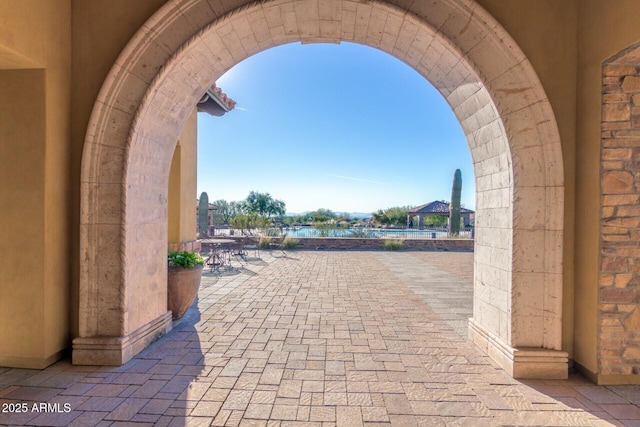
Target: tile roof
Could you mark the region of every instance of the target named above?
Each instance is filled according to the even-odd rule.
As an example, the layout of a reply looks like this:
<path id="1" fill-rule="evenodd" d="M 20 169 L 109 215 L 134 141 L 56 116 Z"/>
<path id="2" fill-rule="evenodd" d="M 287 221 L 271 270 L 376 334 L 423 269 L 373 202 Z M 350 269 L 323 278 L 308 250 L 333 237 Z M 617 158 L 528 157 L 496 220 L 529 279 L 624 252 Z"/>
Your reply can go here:
<path id="1" fill-rule="evenodd" d="M 212 203 L 208 203 L 208 209 L 211 210 L 218 210 L 219 208 L 218 206 Z M 196 207 L 199 207 L 199 200 L 200 199 L 196 198 Z"/>
<path id="2" fill-rule="evenodd" d="M 449 214 L 449 203 L 442 201 L 435 201 L 422 205 L 421 205 L 409 210 L 408 213 L 417 214 Z M 461 213 L 474 213 L 474 211 L 461 207 Z"/>
<path id="3" fill-rule="evenodd" d="M 230 98 L 219 88 L 214 83 L 206 92 L 198 103 L 197 106 L 199 112 L 205 112 L 211 115 L 219 117 L 232 110 L 235 108 L 236 102 Z"/>

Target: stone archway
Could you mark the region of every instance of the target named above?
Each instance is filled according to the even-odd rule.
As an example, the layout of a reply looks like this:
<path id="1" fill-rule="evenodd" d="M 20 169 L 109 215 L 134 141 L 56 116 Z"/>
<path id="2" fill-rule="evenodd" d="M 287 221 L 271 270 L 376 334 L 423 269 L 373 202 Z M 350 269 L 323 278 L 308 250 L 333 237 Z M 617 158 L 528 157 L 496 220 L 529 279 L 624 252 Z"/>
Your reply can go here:
<path id="1" fill-rule="evenodd" d="M 563 214 L 564 180 L 559 136 L 553 112 L 538 79 L 523 53 L 495 20 L 473 1 L 415 2 L 407 8 L 401 0 L 278 0 L 268 1 L 224 0 L 212 4 L 204 0 L 177 0 L 164 6 L 142 27 L 116 61 L 98 97 L 89 126 L 82 163 L 81 220 L 80 336 L 74 340 L 74 363 L 121 364 L 171 327 L 166 308 L 166 211 L 169 162 L 179 132 L 197 100 L 217 78 L 240 61 L 264 49 L 290 42 L 354 42 L 380 49 L 407 63 L 432 83 L 451 105 L 466 135 L 474 164 L 477 196 L 475 257 L 474 316 L 470 323 L 470 337 L 515 377 L 566 377 L 567 354 L 561 351 Z"/>

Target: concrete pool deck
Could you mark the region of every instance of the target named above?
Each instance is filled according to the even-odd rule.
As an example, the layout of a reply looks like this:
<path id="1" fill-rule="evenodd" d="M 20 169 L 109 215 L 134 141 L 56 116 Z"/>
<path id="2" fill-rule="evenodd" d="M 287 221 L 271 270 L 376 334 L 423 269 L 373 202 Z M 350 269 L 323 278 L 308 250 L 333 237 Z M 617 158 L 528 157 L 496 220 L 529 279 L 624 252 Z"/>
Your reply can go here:
<path id="1" fill-rule="evenodd" d="M 184 318 L 174 323 L 174 330 L 122 367 L 73 366 L 65 359 L 44 370 L 0 368 L 0 404 L 14 413 L 0 412 L 0 425 L 93 426 L 147 425 L 168 426 L 206 425 L 223 426 L 534 426 L 640 426 L 640 386 L 596 386 L 576 374 L 565 380 L 513 380 L 466 338 L 466 323 L 472 308 L 473 253 L 465 252 L 384 252 L 294 251 L 278 259 L 263 251 L 260 259 L 254 258 L 242 269 L 215 275 L 205 270 L 198 300 Z M 27 411 L 15 414 L 16 404 L 26 404 Z"/>

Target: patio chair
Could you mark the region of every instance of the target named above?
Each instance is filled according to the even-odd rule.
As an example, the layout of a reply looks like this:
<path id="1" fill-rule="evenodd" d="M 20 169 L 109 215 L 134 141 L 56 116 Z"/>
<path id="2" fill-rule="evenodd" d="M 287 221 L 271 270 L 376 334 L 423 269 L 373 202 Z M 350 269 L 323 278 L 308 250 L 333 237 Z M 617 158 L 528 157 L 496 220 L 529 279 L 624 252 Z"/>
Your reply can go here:
<path id="1" fill-rule="evenodd" d="M 287 255 L 286 251 L 284 249 L 284 241 L 287 237 L 287 233 L 285 233 L 280 236 L 275 238 L 272 238 L 269 243 L 269 248 L 272 252 L 273 249 L 278 249 L 282 253 L 285 258 Z"/>
<path id="2" fill-rule="evenodd" d="M 230 255 L 234 256 L 240 264 L 242 268 L 244 265 L 247 261 L 247 253 L 245 249 L 244 243 L 244 239 L 239 239 L 230 247 Z"/>
<path id="3" fill-rule="evenodd" d="M 211 273 L 216 272 L 214 273 L 220 274 L 220 267 L 224 266 L 224 260 L 223 253 L 219 249 L 214 246 L 210 250 L 205 260 L 205 265 L 210 268 Z"/>
<path id="4" fill-rule="evenodd" d="M 244 240 L 244 247 L 245 255 L 248 259 L 248 251 L 253 249 L 254 253 L 254 258 L 259 259 L 260 259 L 259 242 L 259 238 L 255 236 L 247 236 Z"/>

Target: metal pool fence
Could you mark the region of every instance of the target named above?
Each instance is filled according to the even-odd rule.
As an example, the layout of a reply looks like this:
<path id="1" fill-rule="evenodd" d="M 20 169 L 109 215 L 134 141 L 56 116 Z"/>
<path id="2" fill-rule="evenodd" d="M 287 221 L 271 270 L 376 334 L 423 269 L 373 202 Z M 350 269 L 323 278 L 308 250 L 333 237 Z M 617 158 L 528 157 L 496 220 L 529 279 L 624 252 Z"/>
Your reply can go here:
<path id="1" fill-rule="evenodd" d="M 257 236 L 258 235 L 276 236 L 286 232 L 289 237 L 300 238 L 366 238 L 389 239 L 447 239 L 451 238 L 446 228 L 412 229 L 392 229 L 370 228 L 326 228 L 304 227 L 293 227 L 289 228 L 261 230 L 252 230 L 250 234 Z M 244 234 L 239 230 L 235 230 L 227 228 L 217 228 L 209 235 L 222 236 L 239 235 Z M 474 239 L 473 230 L 462 230 L 456 238 L 465 239 Z"/>
<path id="2" fill-rule="evenodd" d="M 346 238 L 371 238 L 394 239 L 441 239 L 450 238 L 448 230 L 441 228 L 435 229 L 389 229 L 367 228 L 334 228 L 322 229 L 311 227 L 301 227 L 295 228 L 285 229 L 289 236 L 303 238 L 325 237 Z M 458 238 L 472 238 L 472 231 L 461 231 Z"/>

